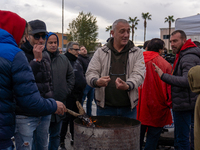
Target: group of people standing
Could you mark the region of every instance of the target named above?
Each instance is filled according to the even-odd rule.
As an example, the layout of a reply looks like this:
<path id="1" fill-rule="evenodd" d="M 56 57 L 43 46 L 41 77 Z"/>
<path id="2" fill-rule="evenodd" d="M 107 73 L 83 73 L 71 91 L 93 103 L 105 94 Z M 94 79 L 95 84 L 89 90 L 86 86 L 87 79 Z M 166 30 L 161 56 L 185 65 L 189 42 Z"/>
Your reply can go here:
<path id="1" fill-rule="evenodd" d="M 195 125 L 194 114 L 195 105 L 198 94 L 191 91 L 188 78 L 188 71 L 195 66 L 200 65 L 200 50 L 190 39 L 186 40 L 186 34 L 181 30 L 177 30 L 172 33 L 170 39 L 172 50 L 176 56 L 173 66 L 162 57 L 162 53 L 164 52 L 165 44 L 161 39 L 154 38 L 149 41 L 144 52 L 138 48 L 129 40 L 130 30 L 129 24 L 125 19 L 120 19 L 113 22 L 111 33 L 112 37 L 108 41 L 103 47 L 97 49 L 89 64 L 86 74 L 86 78 L 87 82 L 91 87 L 95 87 L 95 99 L 97 103 L 97 115 L 106 115 L 127 117 L 137 119 L 141 122 L 140 147 L 141 150 L 143 149 L 144 138 L 145 132 L 147 132 L 146 141 L 144 148 L 144 150 L 154 150 L 156 149 L 159 138 L 164 126 L 172 124 L 172 119 L 171 110 L 172 108 L 174 123 L 174 148 L 177 150 L 183 150 L 198 149 L 198 136 L 194 136 L 194 130 L 198 131 L 199 126 Z"/>
<path id="2" fill-rule="evenodd" d="M 80 45 L 76 42 L 69 42 L 65 54 L 61 54 L 58 49 L 59 41 L 58 37 L 55 33 L 47 32 L 45 23 L 40 20 L 33 20 L 27 23 L 24 19 L 12 12 L 0 10 L 0 90 L 1 94 L 0 99 L 0 150 L 11 150 L 14 148 L 10 137 L 15 136 L 15 141 L 16 149 L 51 150 L 57 150 L 59 146 L 64 150 L 65 146 L 64 140 L 69 125 L 72 139 L 71 143 L 73 146 L 73 123 L 74 117 L 66 113 L 68 109 L 78 112 L 76 101 L 83 103 L 86 95 L 88 96 L 87 114 L 91 116 L 91 103 L 94 98 L 97 105 L 97 116 L 119 116 L 137 119 L 141 122 L 140 149 L 142 150 L 145 132 L 147 132 L 145 150 L 155 150 L 161 133 L 164 126 L 172 123 L 172 118 L 170 110 L 172 108 L 175 128 L 174 135 L 174 146 L 176 150 L 186 150 L 193 149 L 195 140 L 195 148 L 197 150 L 196 144 L 198 140 L 194 138 L 194 113 L 195 103 L 198 95 L 192 92 L 190 86 L 188 78 L 188 71 L 193 67 L 200 64 L 200 50 L 191 40 L 187 40 L 184 31 L 179 30 L 175 31 L 171 34 L 170 41 L 173 52 L 177 56 L 172 67 L 160 54 L 163 52 L 165 44 L 161 39 L 155 38 L 149 41 L 145 52 L 135 46 L 133 42 L 129 40 L 130 32 L 130 27 L 128 21 L 123 19 L 118 19 L 113 23 L 111 33 L 112 36 L 105 45 L 97 49 L 91 59 L 87 55 L 87 51 L 85 47 Z"/>
<path id="3" fill-rule="evenodd" d="M 27 22 L 22 18 L 16 14 L 8 11 L 0 11 L 1 20 L 0 23 L 1 36 L 0 40 L 1 48 L 1 85 L 0 118 L 0 149 L 2 150 L 13 149 L 13 144 L 10 137 L 14 136 L 15 144 L 16 149 L 21 150 L 29 149 L 42 150 L 57 150 L 62 140 L 64 141 L 62 134 L 67 132 L 61 132 L 62 128 L 67 129 L 69 123 L 72 128 L 71 132 L 72 136 L 72 145 L 73 143 L 73 117 L 64 112 L 67 112 L 67 108 L 78 112 L 76 105 L 76 101 L 82 102 L 83 93 L 86 86 L 85 73 L 89 61 L 89 57 L 87 57 L 87 51 L 83 45 L 83 58 L 77 59 L 80 49 L 79 43 L 73 42 L 69 42 L 65 55 L 60 53 L 58 49 L 59 41 L 58 36 L 54 33 L 46 31 L 46 24 L 40 20 L 34 20 Z M 89 92 L 86 92 L 86 97 Z M 65 126 L 65 121 L 68 125 Z M 93 100 L 92 96 L 89 98 Z M 91 115 L 91 112 L 87 112 Z"/>

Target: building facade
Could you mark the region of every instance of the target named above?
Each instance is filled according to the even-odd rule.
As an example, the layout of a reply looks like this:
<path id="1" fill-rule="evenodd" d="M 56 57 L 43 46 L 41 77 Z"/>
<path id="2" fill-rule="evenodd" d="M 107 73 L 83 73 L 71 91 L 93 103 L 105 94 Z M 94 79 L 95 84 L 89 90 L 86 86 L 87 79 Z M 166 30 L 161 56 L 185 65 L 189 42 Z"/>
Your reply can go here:
<path id="1" fill-rule="evenodd" d="M 66 50 L 66 47 L 68 42 L 67 38 L 67 34 L 63 34 L 63 49 L 62 46 L 62 33 L 57 32 L 53 32 L 58 36 L 59 42 L 59 44 L 58 49 L 62 49 L 63 54 Z"/>
<path id="2" fill-rule="evenodd" d="M 170 39 L 169 32 L 169 28 L 160 28 L 160 39 L 161 39 L 165 42 L 165 46 L 169 51 L 171 48 L 169 42 L 169 37 Z M 175 32 L 175 27 L 172 27 L 170 33 L 171 34 L 174 30 Z"/>

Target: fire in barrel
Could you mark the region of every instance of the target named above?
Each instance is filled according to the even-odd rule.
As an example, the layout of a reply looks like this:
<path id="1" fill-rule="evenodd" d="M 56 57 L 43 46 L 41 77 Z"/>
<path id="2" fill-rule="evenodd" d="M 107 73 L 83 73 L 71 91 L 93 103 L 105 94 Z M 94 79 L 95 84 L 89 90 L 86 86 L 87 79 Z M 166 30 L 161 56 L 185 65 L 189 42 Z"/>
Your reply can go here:
<path id="1" fill-rule="evenodd" d="M 77 150 L 139 150 L 140 148 L 140 122 L 137 120 L 123 117 L 103 116 L 92 116 L 91 118 L 94 125 L 92 126 L 86 126 L 86 124 L 80 119 L 79 118 L 75 119 L 74 124 L 74 149 Z"/>

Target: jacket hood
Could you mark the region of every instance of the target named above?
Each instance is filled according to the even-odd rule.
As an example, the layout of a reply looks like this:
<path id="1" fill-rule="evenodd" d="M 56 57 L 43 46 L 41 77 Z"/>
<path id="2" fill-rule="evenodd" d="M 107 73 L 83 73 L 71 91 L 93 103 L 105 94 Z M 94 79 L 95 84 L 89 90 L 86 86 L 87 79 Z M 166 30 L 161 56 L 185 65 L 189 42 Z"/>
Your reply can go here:
<path id="1" fill-rule="evenodd" d="M 192 67 L 188 72 L 188 79 L 190 87 L 192 92 L 196 93 L 200 93 L 200 65 L 199 65 Z"/>
<path id="2" fill-rule="evenodd" d="M 58 36 L 54 33 L 53 32 L 49 32 L 46 36 L 46 40 L 45 47 L 46 48 L 47 41 L 48 39 L 51 35 L 55 35 L 57 38 L 57 46 L 59 46 L 59 40 Z"/>
<path id="3" fill-rule="evenodd" d="M 25 28 L 26 24 L 26 20 L 22 18 L 15 13 L 8 11 L 4 11 L 0 10 L 0 28 L 5 30 L 12 35 L 15 40 L 17 44 L 18 45 L 24 33 Z"/>
<path id="4" fill-rule="evenodd" d="M 51 59 L 55 57 L 59 54 L 58 48 L 59 44 L 59 40 L 58 36 L 54 33 L 53 32 L 49 32 L 46 36 L 46 41 L 44 51 L 47 51 L 50 55 Z M 56 51 L 52 53 L 48 51 L 46 47 L 48 38 L 52 35 L 55 35 L 57 38 L 57 50 Z"/>
<path id="5" fill-rule="evenodd" d="M 150 51 L 144 51 L 143 54 L 145 63 L 146 63 L 156 57 L 160 55 L 159 54 L 158 52 Z"/>

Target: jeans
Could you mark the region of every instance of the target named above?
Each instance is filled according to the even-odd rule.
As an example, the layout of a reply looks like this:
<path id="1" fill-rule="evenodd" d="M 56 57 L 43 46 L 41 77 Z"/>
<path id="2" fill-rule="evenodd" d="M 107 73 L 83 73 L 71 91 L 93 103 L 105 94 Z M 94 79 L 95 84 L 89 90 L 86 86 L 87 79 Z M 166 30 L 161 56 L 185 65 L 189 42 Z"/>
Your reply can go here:
<path id="1" fill-rule="evenodd" d="M 157 144 L 160 137 L 160 135 L 162 131 L 163 127 L 155 127 L 143 125 L 141 125 L 140 141 L 140 150 L 142 150 L 143 140 L 144 142 L 144 137 L 146 130 L 147 130 L 147 134 L 145 147 L 144 150 L 156 150 Z M 148 131 L 147 129 L 148 128 Z"/>
<path id="2" fill-rule="evenodd" d="M 7 148 L 3 149 L 0 150 L 14 150 L 14 145 L 11 146 Z"/>
<path id="3" fill-rule="evenodd" d="M 58 150 L 58 149 L 60 142 L 60 134 L 62 125 L 62 121 L 58 122 L 52 122 L 50 123 L 49 132 L 50 135 L 49 140 L 49 148 L 47 149 L 52 150 Z"/>
<path id="4" fill-rule="evenodd" d="M 194 143 L 194 136 L 193 132 L 191 135 L 190 131 L 191 132 L 190 128 L 191 124 L 194 124 L 194 110 L 189 110 L 191 111 L 173 111 L 174 123 L 174 135 L 175 139 L 174 140 L 174 144 L 175 150 L 190 150 L 190 141 L 188 140 L 191 139 L 191 143 Z M 192 137 L 190 138 L 188 137 L 190 136 Z M 191 145 L 195 145 L 193 144 L 191 144 Z"/>
<path id="5" fill-rule="evenodd" d="M 21 115 L 17 115 L 16 118 L 16 123 L 15 136 L 14 134 L 15 139 L 16 149 L 19 150 L 33 150 L 37 149 L 48 150 L 48 134 L 51 115 L 44 116 L 38 117 L 30 117 Z"/>
<path id="6" fill-rule="evenodd" d="M 86 95 L 87 97 L 87 102 L 86 107 L 87 115 L 90 116 L 91 116 L 92 108 L 91 110 L 92 104 L 92 102 L 94 98 L 94 88 L 93 88 L 88 85 L 87 84 L 84 90 L 84 91 L 83 95 L 84 93 L 82 100 L 82 106 L 84 101 L 85 101 Z"/>
<path id="7" fill-rule="evenodd" d="M 107 106 L 107 105 L 103 108 L 97 105 L 97 116 L 116 116 L 127 117 L 132 119 L 136 119 L 137 111 L 136 107 L 132 109 L 130 108 L 132 107 L 115 107 Z"/>

